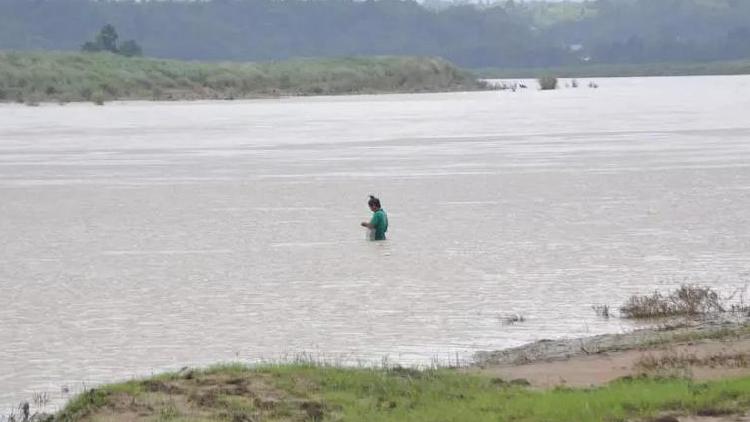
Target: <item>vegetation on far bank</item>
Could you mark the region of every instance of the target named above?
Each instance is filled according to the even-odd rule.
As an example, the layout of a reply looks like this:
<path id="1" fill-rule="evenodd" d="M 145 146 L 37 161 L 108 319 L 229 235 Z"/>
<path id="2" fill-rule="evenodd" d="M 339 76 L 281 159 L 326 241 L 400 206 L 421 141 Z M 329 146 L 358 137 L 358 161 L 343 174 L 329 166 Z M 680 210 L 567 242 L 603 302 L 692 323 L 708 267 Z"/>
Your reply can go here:
<path id="1" fill-rule="evenodd" d="M 487 87 L 472 75 L 439 58 L 393 57 L 362 57 L 331 59 L 305 59 L 264 63 L 207 63 L 128 57 L 107 53 L 33 53 L 8 52 L 0 54 L 0 102 L 23 102 L 34 104 L 43 101 L 69 102 L 74 101 L 92 101 L 98 103 L 119 99 L 175 100 L 180 99 L 231 99 L 297 95 L 328 95 L 365 93 L 428 92 L 483 89 Z"/>
<path id="2" fill-rule="evenodd" d="M 252 368 L 240 365 L 225 365 L 202 370 L 192 370 L 95 388 L 79 395 L 53 418 L 58 421 L 130 421 L 141 420 L 204 421 L 466 421 L 556 421 L 565 422 L 644 420 L 667 414 L 694 414 L 713 415 L 740 412 L 750 409 L 750 378 L 701 383 L 685 379 L 639 377 L 620 380 L 599 388 L 581 389 L 559 388 L 542 392 L 530 389 L 521 381 L 508 382 L 504 380 L 443 369 L 421 371 L 401 368 L 371 369 L 351 369 L 305 365 L 283 365 Z"/>
<path id="3" fill-rule="evenodd" d="M 571 66 L 540 68 L 493 68 L 473 69 L 474 73 L 483 78 L 537 78 L 551 74 L 561 78 L 602 77 L 635 77 L 658 76 L 686 76 L 709 75 L 737 75 L 750 74 L 750 60 L 737 60 L 735 61 L 701 62 L 687 63 L 656 63 L 634 64 L 586 64 Z"/>

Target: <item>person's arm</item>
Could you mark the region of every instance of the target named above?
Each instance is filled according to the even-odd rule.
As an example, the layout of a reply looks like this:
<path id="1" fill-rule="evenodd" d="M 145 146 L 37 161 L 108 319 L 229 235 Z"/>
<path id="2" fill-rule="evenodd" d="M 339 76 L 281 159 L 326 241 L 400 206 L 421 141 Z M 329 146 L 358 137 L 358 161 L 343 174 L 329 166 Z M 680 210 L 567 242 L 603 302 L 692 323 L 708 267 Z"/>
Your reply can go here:
<path id="1" fill-rule="evenodd" d="M 376 229 L 376 228 L 380 223 L 380 217 L 378 212 L 374 213 L 369 223 L 367 222 L 362 222 L 360 226 L 365 227 L 369 229 Z"/>

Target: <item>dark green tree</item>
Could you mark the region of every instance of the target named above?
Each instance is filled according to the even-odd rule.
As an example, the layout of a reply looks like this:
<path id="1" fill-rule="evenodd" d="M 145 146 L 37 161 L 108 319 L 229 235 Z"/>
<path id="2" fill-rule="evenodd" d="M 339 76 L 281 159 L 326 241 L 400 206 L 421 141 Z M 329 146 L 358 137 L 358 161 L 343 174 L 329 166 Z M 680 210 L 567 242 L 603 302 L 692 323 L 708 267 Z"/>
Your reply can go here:
<path id="1" fill-rule="evenodd" d="M 129 57 L 142 55 L 142 48 L 133 40 L 127 40 L 118 46 L 118 35 L 114 25 L 107 24 L 102 27 L 100 31 L 96 36 L 94 41 L 87 41 L 82 45 L 81 50 L 85 52 L 98 52 L 105 51 Z"/>
<path id="2" fill-rule="evenodd" d="M 113 53 L 117 53 L 118 49 L 117 43 L 118 35 L 114 27 L 110 24 L 105 24 L 102 28 L 99 33 L 96 37 L 95 42 L 101 49 L 101 50 L 108 51 Z"/>

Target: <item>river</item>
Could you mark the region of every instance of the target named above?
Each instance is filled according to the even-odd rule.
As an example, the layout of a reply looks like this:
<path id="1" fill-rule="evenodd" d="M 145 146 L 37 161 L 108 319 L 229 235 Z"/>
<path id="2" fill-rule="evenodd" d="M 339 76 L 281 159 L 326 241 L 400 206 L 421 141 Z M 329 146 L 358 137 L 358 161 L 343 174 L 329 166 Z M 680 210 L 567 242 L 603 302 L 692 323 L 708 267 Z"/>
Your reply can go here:
<path id="1" fill-rule="evenodd" d="M 750 282 L 750 76 L 597 79 L 600 88 L 578 88 L 435 94 L 321 97 L 216 102 L 117 102 L 100 107 L 90 104 L 0 105 L 0 415 L 34 393 L 46 392 L 55 407 L 80 388 L 181 367 L 225 361 L 278 361 L 306 357 L 344 363 L 445 364 L 470 360 L 473 352 L 509 347 L 544 338 L 580 336 L 633 329 L 627 320 L 598 318 L 591 306 L 605 304 L 616 308 L 631 295 L 669 289 L 685 282 L 704 283 L 728 293 Z M 389 241 L 368 243 L 359 222 L 369 218 L 368 194 L 378 195 L 390 218 Z M 523 322 L 506 322 L 517 315 Z"/>

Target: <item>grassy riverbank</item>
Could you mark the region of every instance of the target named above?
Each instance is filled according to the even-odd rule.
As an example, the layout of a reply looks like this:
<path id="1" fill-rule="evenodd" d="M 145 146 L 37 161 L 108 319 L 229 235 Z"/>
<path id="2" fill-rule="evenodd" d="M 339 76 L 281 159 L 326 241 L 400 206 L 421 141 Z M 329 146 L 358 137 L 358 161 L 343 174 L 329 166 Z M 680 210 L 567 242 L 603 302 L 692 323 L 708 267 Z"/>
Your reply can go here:
<path id="1" fill-rule="evenodd" d="M 98 387 L 78 395 L 57 414 L 35 420 L 76 421 L 359 421 L 473 421 L 577 422 L 596 421 L 729 422 L 750 409 L 750 326 L 744 323 L 701 323 L 691 328 L 652 329 L 659 341 L 641 334 L 618 340 L 619 335 L 608 335 L 620 343 L 606 350 L 591 350 L 589 343 L 580 342 L 580 349 L 551 349 L 532 360 L 510 364 L 499 363 L 458 369 L 350 368 L 306 363 L 252 367 L 236 364 L 221 365 L 201 370 L 188 370 Z M 599 337 L 600 344 L 610 344 Z M 579 341 L 567 340 L 571 346 Z"/>
<path id="2" fill-rule="evenodd" d="M 547 75 L 569 78 L 578 77 L 625 77 L 648 76 L 681 76 L 704 75 L 731 75 L 750 74 L 750 60 L 733 61 L 688 63 L 660 63 L 638 64 L 595 64 L 549 68 L 501 69 L 494 68 L 476 69 L 475 73 L 484 78 L 536 78 Z"/>
<path id="3" fill-rule="evenodd" d="M 0 52 L 0 102 L 21 102 L 32 104 L 44 101 L 66 102 L 73 101 L 91 101 L 99 103 L 111 100 L 233 99 L 301 95 L 330 95 L 367 93 L 430 92 L 483 89 L 484 85 L 468 73 L 441 59 L 408 57 L 381 57 L 326 59 L 309 59 L 267 63 L 209 63 L 124 57 L 106 53 L 38 53 Z"/>
<path id="4" fill-rule="evenodd" d="M 59 421 L 274 421 L 520 421 L 530 422 L 643 421 L 697 421 L 691 416 L 728 416 L 712 422 L 723 422 L 733 415 L 750 411 L 750 319 L 747 306 L 722 302 L 717 292 L 707 288 L 687 284 L 672 292 L 631 297 L 620 309 L 624 317 L 647 315 L 669 316 L 654 327 L 621 334 L 610 334 L 580 339 L 546 340 L 512 349 L 475 355 L 476 363 L 469 367 L 419 370 L 399 367 L 343 368 L 305 360 L 295 364 L 250 367 L 237 364 L 223 365 L 201 370 L 184 369 L 180 372 L 100 387 L 80 394 L 53 418 Z"/>
<path id="5" fill-rule="evenodd" d="M 74 399 L 55 418 L 61 421 L 118 421 L 151 420 L 196 421 L 293 421 L 315 420 L 338 421 L 569 421 L 573 422 L 643 420 L 666 414 L 730 414 L 750 408 L 750 377 L 710 382 L 696 382 L 685 379 L 644 377 L 619 380 L 602 387 L 583 389 L 558 388 L 544 391 L 530 389 L 521 382 L 507 382 L 500 379 L 445 370 L 419 371 L 399 368 L 383 369 L 348 369 L 299 365 L 288 365 L 253 368 L 228 364 L 203 370 L 161 375 L 154 378 L 104 386 L 87 392 Z"/>

